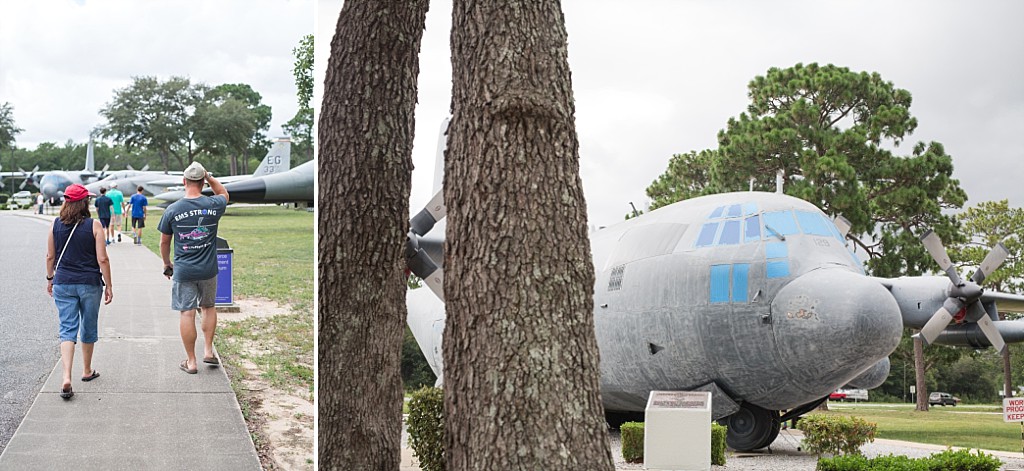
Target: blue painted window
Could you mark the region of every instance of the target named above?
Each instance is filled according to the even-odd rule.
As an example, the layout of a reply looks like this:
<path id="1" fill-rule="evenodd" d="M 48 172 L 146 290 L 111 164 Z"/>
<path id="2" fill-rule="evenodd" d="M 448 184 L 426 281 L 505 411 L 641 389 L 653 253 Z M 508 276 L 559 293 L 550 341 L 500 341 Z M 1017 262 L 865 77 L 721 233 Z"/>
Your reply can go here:
<path id="1" fill-rule="evenodd" d="M 744 242 L 760 241 L 760 216 L 754 215 L 745 219 Z"/>
<path id="2" fill-rule="evenodd" d="M 764 217 L 766 228 L 766 235 L 771 235 L 771 229 L 781 235 L 790 235 L 800 233 L 793 216 L 792 211 L 764 212 Z"/>
<path id="3" fill-rule="evenodd" d="M 769 261 L 766 266 L 767 278 L 779 278 L 788 277 L 790 273 L 789 263 L 787 259 L 780 261 Z"/>
<path id="4" fill-rule="evenodd" d="M 710 213 L 709 219 L 714 219 L 722 217 L 725 208 L 726 207 L 722 206 L 714 209 L 711 214 Z"/>
<path id="5" fill-rule="evenodd" d="M 740 233 L 740 221 L 737 220 L 725 221 L 719 241 L 719 245 L 734 245 L 739 243 Z"/>
<path id="6" fill-rule="evenodd" d="M 758 212 L 758 208 L 756 203 L 747 203 L 743 205 L 743 215 L 746 216 L 753 215 Z"/>
<path id="7" fill-rule="evenodd" d="M 707 223 L 702 226 L 696 245 L 698 247 L 703 247 L 712 245 L 716 234 L 718 230 L 719 223 Z"/>
<path id="8" fill-rule="evenodd" d="M 765 244 L 766 250 L 766 258 L 769 259 L 780 258 L 784 258 L 788 257 L 788 252 L 787 247 L 785 242 L 769 242 Z"/>
<path id="9" fill-rule="evenodd" d="M 826 223 L 826 221 L 820 214 L 811 212 L 800 211 L 796 211 L 796 215 L 805 234 L 825 236 L 832 236 L 833 234 Z"/>
<path id="10" fill-rule="evenodd" d="M 747 302 L 749 264 L 733 264 L 732 279 L 732 302 Z"/>
<path id="11" fill-rule="evenodd" d="M 742 215 L 742 205 L 736 204 L 737 205 L 732 205 L 728 207 L 727 216 L 730 217 L 738 217 Z"/>
<path id="12" fill-rule="evenodd" d="M 729 301 L 730 273 L 731 265 L 711 265 L 710 303 L 724 303 Z"/>

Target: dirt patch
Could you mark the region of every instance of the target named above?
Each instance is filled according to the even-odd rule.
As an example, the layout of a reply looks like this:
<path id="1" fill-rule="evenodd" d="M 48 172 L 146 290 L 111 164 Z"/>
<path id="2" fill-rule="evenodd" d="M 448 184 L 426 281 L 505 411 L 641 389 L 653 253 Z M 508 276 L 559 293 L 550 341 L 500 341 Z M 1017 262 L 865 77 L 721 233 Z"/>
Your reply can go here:
<path id="1" fill-rule="evenodd" d="M 311 395 L 308 391 L 275 387 L 261 377 L 264 372 L 260 366 L 245 358 L 224 358 L 226 362 L 235 363 L 227 369 L 231 377 L 264 468 L 270 470 L 314 470 L 313 434 L 315 410 Z M 291 311 L 268 299 L 251 298 L 234 301 L 241 306 L 241 312 L 218 314 L 218 321 L 240 320 L 251 317 L 270 317 L 280 314 L 287 314 Z M 252 349 L 253 354 L 263 353 L 259 346 L 246 343 L 245 348 Z"/>

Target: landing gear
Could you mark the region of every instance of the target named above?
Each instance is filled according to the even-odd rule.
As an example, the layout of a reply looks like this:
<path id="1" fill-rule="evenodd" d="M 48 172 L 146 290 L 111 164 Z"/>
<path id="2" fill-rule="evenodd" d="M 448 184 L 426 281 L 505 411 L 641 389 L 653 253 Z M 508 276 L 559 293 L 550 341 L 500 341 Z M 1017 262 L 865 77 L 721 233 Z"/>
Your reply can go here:
<path id="1" fill-rule="evenodd" d="M 728 427 L 728 431 L 726 439 L 727 445 L 731 448 L 738 451 L 749 451 L 764 448 L 770 445 L 778 436 L 781 426 L 779 415 L 777 411 L 770 411 L 748 403 L 743 403 L 737 412 L 718 421 L 719 423 Z"/>

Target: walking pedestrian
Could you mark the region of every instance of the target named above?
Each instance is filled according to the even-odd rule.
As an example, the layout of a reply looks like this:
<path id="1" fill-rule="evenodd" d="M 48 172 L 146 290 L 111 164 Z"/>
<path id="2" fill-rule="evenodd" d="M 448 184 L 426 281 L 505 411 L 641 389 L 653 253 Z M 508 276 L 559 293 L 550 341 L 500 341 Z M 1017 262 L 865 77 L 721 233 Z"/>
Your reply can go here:
<path id="1" fill-rule="evenodd" d="M 201 325 L 204 336 L 204 363 L 215 367 L 221 363 L 214 353 L 213 344 L 217 320 L 215 301 L 217 282 L 216 240 L 219 221 L 226 208 L 229 196 L 227 190 L 197 162 L 193 162 L 184 172 L 185 197 L 167 207 L 158 225 L 161 236 L 160 249 L 164 267 L 164 275 L 173 280 L 171 306 L 180 313 L 179 325 L 180 333 L 186 354 L 186 359 L 180 363 L 179 368 L 189 374 L 195 374 L 199 371 L 194 347 L 197 337 L 195 317 L 197 308 L 202 311 Z M 215 196 L 203 196 L 204 181 L 210 185 Z M 169 257 L 173 238 L 174 260 L 173 266 Z"/>
<path id="2" fill-rule="evenodd" d="M 54 299 L 60 318 L 60 348 L 63 371 L 63 378 L 60 395 L 63 399 L 69 399 L 74 395 L 71 374 L 76 341 L 81 340 L 83 363 L 82 381 L 91 381 L 99 377 L 99 373 L 91 366 L 95 343 L 98 339 L 98 316 L 101 296 L 105 305 L 113 300 L 110 265 L 105 243 L 100 242 L 104 233 L 100 222 L 91 218 L 88 206 L 88 191 L 81 184 L 72 184 L 65 191 L 59 218 L 55 219 L 53 227 L 48 237 L 46 264 L 47 292 Z"/>
<path id="3" fill-rule="evenodd" d="M 42 215 L 44 210 L 45 200 L 43 195 L 41 192 L 37 194 L 36 202 L 38 206 L 38 214 Z"/>
<path id="4" fill-rule="evenodd" d="M 145 226 L 145 220 L 147 215 L 148 205 L 148 200 L 143 194 L 144 186 L 137 186 L 137 193 L 132 196 L 129 201 L 128 206 L 131 212 L 131 223 L 134 234 L 135 245 L 142 245 L 142 230 Z"/>
<path id="5" fill-rule="evenodd" d="M 113 203 L 111 199 L 106 195 L 107 189 L 102 187 L 100 190 L 101 195 L 95 200 L 94 205 L 96 209 L 98 218 L 104 230 L 105 245 L 110 245 L 113 238 L 113 229 L 111 225 L 111 210 Z"/>
<path id="6" fill-rule="evenodd" d="M 123 220 L 124 200 L 124 195 L 117 187 L 117 183 L 110 183 L 110 191 L 108 191 L 107 196 L 113 201 L 113 211 L 112 224 L 117 237 L 117 242 L 121 242 L 120 228 Z"/>

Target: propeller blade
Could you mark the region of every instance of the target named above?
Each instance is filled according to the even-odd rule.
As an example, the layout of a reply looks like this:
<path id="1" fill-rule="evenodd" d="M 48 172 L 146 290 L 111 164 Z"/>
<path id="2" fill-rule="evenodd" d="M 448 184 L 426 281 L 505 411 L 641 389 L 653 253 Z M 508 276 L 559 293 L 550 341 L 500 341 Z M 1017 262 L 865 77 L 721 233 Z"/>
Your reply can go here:
<path id="1" fill-rule="evenodd" d="M 144 172 L 149 170 L 149 165 L 148 163 L 143 166 L 143 167 L 140 171 Z"/>
<path id="2" fill-rule="evenodd" d="M 432 229 L 435 224 L 446 216 L 446 209 L 443 199 L 443 192 L 439 190 L 428 203 L 426 207 L 414 216 L 411 221 L 411 231 L 415 234 L 420 236 L 424 235 Z"/>
<path id="3" fill-rule="evenodd" d="M 919 334 L 926 345 L 932 344 L 935 340 L 949 324 L 953 317 L 944 305 L 937 311 L 921 330 Z"/>
<path id="4" fill-rule="evenodd" d="M 950 260 L 946 251 L 938 235 L 929 229 L 925 234 L 921 236 L 921 240 L 927 250 L 940 267 L 941 270 L 945 272 L 955 286 L 959 286 L 963 284 L 961 279 L 955 268 Z"/>
<path id="5" fill-rule="evenodd" d="M 135 171 L 131 164 L 126 164 L 126 168 L 131 171 Z"/>
<path id="6" fill-rule="evenodd" d="M 22 181 L 22 182 L 19 186 L 19 190 L 23 190 L 27 184 L 29 180 L 27 179 L 26 179 Z"/>
<path id="7" fill-rule="evenodd" d="M 986 315 L 977 321 L 978 326 L 997 352 L 1001 354 L 1006 347 L 1006 344 L 998 330 L 994 325 L 993 322 L 989 316 Z"/>
<path id="8" fill-rule="evenodd" d="M 972 280 L 979 285 L 1007 259 L 1009 255 L 1007 248 L 1000 241 L 987 255 L 977 270 L 972 277 Z"/>
<path id="9" fill-rule="evenodd" d="M 852 227 L 852 225 L 850 221 L 841 215 L 837 215 L 833 222 L 839 230 L 844 240 L 847 235 Z"/>
<path id="10" fill-rule="evenodd" d="M 424 283 L 428 286 L 443 303 L 445 300 L 443 288 L 443 269 L 439 268 L 426 277 L 423 278 Z"/>

